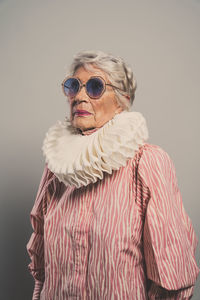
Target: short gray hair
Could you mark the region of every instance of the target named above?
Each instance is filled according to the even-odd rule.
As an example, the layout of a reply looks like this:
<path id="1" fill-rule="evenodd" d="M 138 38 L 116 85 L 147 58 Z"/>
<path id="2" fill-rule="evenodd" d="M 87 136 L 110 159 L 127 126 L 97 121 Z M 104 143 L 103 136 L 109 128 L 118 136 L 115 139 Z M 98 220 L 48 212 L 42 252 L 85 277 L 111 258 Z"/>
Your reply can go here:
<path id="1" fill-rule="evenodd" d="M 70 69 L 70 73 L 69 75 L 73 76 L 76 71 L 79 67 L 83 67 L 90 70 L 90 65 L 94 65 L 106 73 L 111 83 L 116 86 L 123 90 L 114 89 L 118 102 L 124 110 L 129 110 L 134 100 L 135 96 L 135 91 L 137 86 L 136 79 L 135 79 L 131 68 L 124 61 L 121 57 L 116 57 L 109 53 L 105 53 L 101 51 L 81 51 L 75 55 L 72 63 Z M 130 98 L 130 101 L 126 97 L 127 93 Z"/>

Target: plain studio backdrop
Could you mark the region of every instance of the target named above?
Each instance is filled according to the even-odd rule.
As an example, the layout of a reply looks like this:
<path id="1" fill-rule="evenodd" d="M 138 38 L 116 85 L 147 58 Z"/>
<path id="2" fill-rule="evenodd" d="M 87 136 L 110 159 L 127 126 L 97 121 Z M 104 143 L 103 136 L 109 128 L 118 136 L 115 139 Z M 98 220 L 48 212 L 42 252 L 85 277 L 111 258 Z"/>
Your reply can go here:
<path id="1" fill-rule="evenodd" d="M 44 166 L 44 159 L 41 148 L 46 130 L 58 120 L 63 120 L 69 110 L 66 100 L 61 90 L 61 83 L 74 54 L 82 50 L 101 50 L 123 57 L 132 67 L 138 83 L 133 110 L 142 112 L 146 119 L 150 136 L 149 143 L 160 145 L 170 156 L 174 162 L 185 209 L 190 217 L 198 237 L 200 239 L 200 225 L 199 172 L 200 166 L 199 151 L 200 147 L 199 132 L 200 93 L 199 89 L 200 67 L 200 1 L 190 0 L 131 0 L 99 1 L 93 0 L 77 1 L 59 0 L 61 1 L 0 0 L 0 29 L 1 53 L 0 58 L 1 126 L 1 178 L 0 227 L 1 237 L 0 300 L 22 300 L 31 299 L 34 282 L 26 267 L 30 261 L 26 251 L 26 245 L 32 232 L 29 215 L 34 202 Z M 197 280 L 193 299 L 200 299 L 200 279 Z M 196 256 L 199 265 L 200 254 L 198 245 Z"/>

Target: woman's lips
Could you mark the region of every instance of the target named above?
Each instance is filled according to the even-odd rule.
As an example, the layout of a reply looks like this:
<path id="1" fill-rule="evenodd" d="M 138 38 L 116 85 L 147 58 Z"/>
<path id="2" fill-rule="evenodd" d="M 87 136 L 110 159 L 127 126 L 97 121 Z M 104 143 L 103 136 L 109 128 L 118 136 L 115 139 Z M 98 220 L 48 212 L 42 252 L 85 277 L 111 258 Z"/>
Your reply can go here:
<path id="1" fill-rule="evenodd" d="M 72 114 L 75 116 L 86 116 L 91 115 L 91 113 L 85 110 L 77 110 Z"/>

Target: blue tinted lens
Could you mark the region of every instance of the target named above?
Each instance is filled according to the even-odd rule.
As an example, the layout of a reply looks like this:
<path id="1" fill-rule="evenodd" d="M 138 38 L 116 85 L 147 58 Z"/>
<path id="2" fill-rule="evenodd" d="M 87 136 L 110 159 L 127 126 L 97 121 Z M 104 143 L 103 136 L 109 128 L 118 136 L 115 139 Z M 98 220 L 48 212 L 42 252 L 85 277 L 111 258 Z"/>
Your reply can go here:
<path id="1" fill-rule="evenodd" d="M 75 78 L 71 78 L 67 79 L 64 83 L 64 90 L 65 94 L 69 97 L 73 97 L 78 93 L 79 87 L 79 81 Z"/>
<path id="2" fill-rule="evenodd" d="M 92 98 L 99 98 L 101 96 L 104 89 L 104 85 L 103 81 L 99 78 L 92 78 L 87 82 L 86 87 L 88 95 Z"/>

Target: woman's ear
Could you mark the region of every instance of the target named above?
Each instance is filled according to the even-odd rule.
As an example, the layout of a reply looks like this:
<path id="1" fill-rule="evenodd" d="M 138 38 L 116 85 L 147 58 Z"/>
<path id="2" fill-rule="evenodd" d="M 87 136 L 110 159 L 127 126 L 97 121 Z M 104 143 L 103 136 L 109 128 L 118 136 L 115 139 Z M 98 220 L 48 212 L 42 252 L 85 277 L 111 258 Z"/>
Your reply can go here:
<path id="1" fill-rule="evenodd" d="M 117 114 L 123 111 L 123 108 L 119 105 L 118 105 L 115 111 L 115 114 Z"/>

